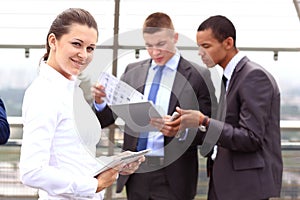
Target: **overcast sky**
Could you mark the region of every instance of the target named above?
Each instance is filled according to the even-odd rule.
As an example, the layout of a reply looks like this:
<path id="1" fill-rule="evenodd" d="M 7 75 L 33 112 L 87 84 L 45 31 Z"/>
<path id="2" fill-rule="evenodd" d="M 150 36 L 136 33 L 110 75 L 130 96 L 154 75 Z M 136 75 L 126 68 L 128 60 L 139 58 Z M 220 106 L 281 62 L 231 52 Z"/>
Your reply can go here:
<path id="1" fill-rule="evenodd" d="M 292 0 L 195 0 L 121 0 L 120 15 L 120 35 L 123 35 L 131 31 L 141 29 L 144 20 L 150 13 L 160 11 L 165 12 L 170 15 L 173 20 L 176 30 L 184 37 L 188 38 L 192 41 L 195 41 L 196 30 L 201 22 L 208 17 L 212 15 L 221 14 L 226 16 L 233 21 L 237 30 L 237 47 L 300 48 L 300 23 Z M 51 24 L 57 14 L 69 7 L 80 7 L 89 10 L 95 17 L 99 26 L 99 40 L 98 45 L 102 45 L 104 41 L 112 41 L 114 18 L 114 0 L 5 0 L 0 0 L 1 5 L 0 10 L 0 45 L 7 44 L 24 44 L 29 45 L 33 44 L 44 45 L 46 35 Z M 300 52 L 279 52 L 278 62 L 273 60 L 273 52 L 249 52 L 249 57 L 269 69 L 279 79 L 290 79 L 288 84 L 293 85 L 299 84 L 299 80 L 296 75 L 300 73 L 299 64 Z M 24 49 L 9 51 L 5 49 L 1 49 L 0 57 L 1 61 L 0 68 L 15 67 L 28 69 L 28 66 L 34 66 L 42 55 L 40 50 L 35 54 L 36 50 L 30 50 L 30 59 L 25 59 L 24 54 Z M 125 63 L 136 61 L 132 55 L 123 55 L 124 65 L 120 67 L 119 72 L 122 73 Z M 129 44 L 135 42 L 135 38 L 125 41 Z M 194 55 L 198 56 L 196 51 Z"/>
<path id="2" fill-rule="evenodd" d="M 171 16 L 174 22 L 176 29 L 183 34 L 194 39 L 195 31 L 200 23 L 206 18 L 211 15 L 220 14 L 225 15 L 233 21 L 236 27 L 238 34 L 238 46 L 279 47 L 300 47 L 300 26 L 293 0 L 205 0 L 121 0 L 120 15 L 120 33 L 141 28 L 143 21 L 150 13 L 158 11 L 165 12 Z M 1 19 L 0 24 L 0 44 L 43 44 L 49 27 L 55 16 L 63 10 L 69 7 L 81 7 L 87 9 L 95 16 L 100 28 L 100 43 L 112 36 L 113 30 L 114 0 L 8 0 L 0 0 L 1 5 L 0 10 L 0 15 Z"/>

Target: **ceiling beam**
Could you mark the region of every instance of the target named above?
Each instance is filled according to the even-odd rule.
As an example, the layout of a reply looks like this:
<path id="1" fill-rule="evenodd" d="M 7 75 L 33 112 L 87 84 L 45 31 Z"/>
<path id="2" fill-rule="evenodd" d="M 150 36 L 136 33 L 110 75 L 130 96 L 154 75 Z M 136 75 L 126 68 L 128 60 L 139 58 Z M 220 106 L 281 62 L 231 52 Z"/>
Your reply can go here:
<path id="1" fill-rule="evenodd" d="M 299 21 L 300 19 L 300 0 L 293 0 L 297 13 Z"/>
<path id="2" fill-rule="evenodd" d="M 239 50 L 244 51 L 262 51 L 281 52 L 300 52 L 300 48 L 280 47 L 238 47 Z M 44 49 L 45 47 L 45 45 L 16 45 L 4 44 L 0 44 L 0 49 Z M 146 48 L 144 46 L 130 45 L 118 45 L 118 49 L 126 49 L 131 50 L 138 49 L 142 50 Z M 186 46 L 176 46 L 181 50 L 198 50 L 198 47 Z M 113 49 L 114 47 L 114 45 L 97 45 L 96 49 Z"/>

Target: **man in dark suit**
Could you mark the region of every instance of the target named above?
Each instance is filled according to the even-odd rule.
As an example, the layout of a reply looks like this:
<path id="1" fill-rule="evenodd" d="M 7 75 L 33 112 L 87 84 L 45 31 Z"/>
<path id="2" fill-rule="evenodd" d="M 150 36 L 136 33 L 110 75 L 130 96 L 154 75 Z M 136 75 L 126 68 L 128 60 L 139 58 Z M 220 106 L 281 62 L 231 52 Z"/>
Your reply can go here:
<path id="1" fill-rule="evenodd" d="M 172 122 L 165 122 L 162 132 L 168 136 L 174 135 L 177 130 L 188 127 L 198 127 L 202 130 L 205 137 L 200 152 L 211 152 L 208 156 L 208 170 L 210 176 L 208 200 L 258 200 L 267 199 L 280 196 L 282 180 L 282 172 L 283 168 L 281 150 L 280 121 L 280 93 L 277 85 L 272 75 L 259 65 L 251 61 L 236 48 L 236 31 L 234 26 L 230 20 L 223 16 L 212 16 L 203 22 L 199 27 L 197 33 L 197 43 L 199 46 L 199 55 L 208 67 L 213 67 L 217 64 L 223 68 L 223 76 L 224 86 L 221 90 L 221 95 L 216 119 L 207 117 L 204 113 L 194 110 L 176 109 L 182 115 L 176 120 Z M 158 120 L 151 122 L 157 125 Z"/>
<path id="2" fill-rule="evenodd" d="M 169 16 L 164 13 L 153 13 L 147 17 L 144 23 L 143 32 L 146 48 L 151 58 L 135 63 L 129 64 L 121 78 L 121 79 L 146 96 L 150 93 L 151 87 L 156 71 L 164 66 L 155 104 L 160 106 L 166 115 L 171 115 L 175 110 L 176 106 L 192 109 L 199 110 L 207 115 L 211 115 L 212 104 L 217 102 L 214 93 L 214 87 L 210 78 L 210 72 L 205 67 L 200 68 L 183 58 L 175 46 L 178 39 L 178 34 L 174 30 L 173 24 Z M 187 129 L 176 137 L 165 137 L 160 133 L 148 133 L 153 136 L 148 140 L 147 148 L 153 149 L 151 153 L 146 155 L 146 161 L 142 163 L 139 170 L 135 173 L 129 176 L 120 176 L 117 182 L 117 191 L 120 192 L 125 184 L 128 200 L 147 200 L 151 199 L 168 200 L 192 200 L 196 194 L 198 174 L 198 161 L 196 140 L 197 142 L 201 138 L 195 138 L 196 135 L 202 137 L 197 133 L 197 129 Z M 102 99 L 105 95 L 105 88 L 100 85 L 95 85 L 92 90 L 95 101 L 96 114 L 103 128 L 115 122 L 112 112 Z M 139 138 L 140 134 L 129 128 L 125 127 L 124 141 L 123 150 L 138 151 L 140 144 Z M 152 140 L 152 147 L 149 140 Z"/>
<path id="3" fill-rule="evenodd" d="M 7 117 L 5 107 L 3 102 L 0 98 L 0 144 L 4 144 L 8 141 L 10 134 L 10 129 L 9 124 L 7 120 Z"/>

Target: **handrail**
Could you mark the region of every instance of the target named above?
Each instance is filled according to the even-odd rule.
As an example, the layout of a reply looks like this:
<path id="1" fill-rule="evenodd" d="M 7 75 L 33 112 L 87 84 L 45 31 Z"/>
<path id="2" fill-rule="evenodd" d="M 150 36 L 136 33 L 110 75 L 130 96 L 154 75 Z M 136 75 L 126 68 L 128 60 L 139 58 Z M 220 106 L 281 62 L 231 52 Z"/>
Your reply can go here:
<path id="1" fill-rule="evenodd" d="M 299 52 L 300 50 L 300 48 L 286 47 L 239 47 L 238 49 L 242 51 L 262 51 L 281 52 Z M 45 45 L 41 44 L 24 44 L 26 45 L 18 44 L 0 44 L 0 49 L 6 49 L 4 48 L 15 49 L 44 49 L 45 47 Z M 145 49 L 145 46 L 137 45 L 118 45 L 118 48 L 121 49 Z M 177 46 L 179 49 L 184 50 L 198 50 L 198 47 L 194 46 Z M 99 49 L 113 49 L 113 45 L 97 45 L 96 48 Z"/>
<path id="2" fill-rule="evenodd" d="M 280 123 L 281 131 L 300 131 L 300 120 L 281 120 Z M 21 127 L 22 125 L 22 117 L 15 117 L 9 116 L 7 117 L 9 124 L 13 127 Z"/>
<path id="3" fill-rule="evenodd" d="M 297 156 L 299 155 L 300 145 L 300 137 L 298 141 L 290 141 L 282 140 L 281 145 L 282 151 L 286 151 L 283 155 L 285 159 L 289 159 L 288 155 L 289 156 L 295 154 L 296 151 Z M 286 121 L 284 120 L 280 122 L 281 130 L 288 131 L 300 131 L 300 121 Z M 6 182 L 0 182 L 2 184 L 8 185 L 11 187 L 19 186 L 23 187 L 18 178 L 19 177 L 15 175 L 17 172 L 16 168 L 12 168 L 12 175 L 15 179 L 11 179 L 5 178 L 4 181 Z M 22 117 L 8 117 L 8 121 L 12 129 L 22 129 Z M 24 199 L 30 197 L 36 198 L 37 194 L 37 190 L 30 188 L 26 188 L 26 194 L 21 189 L 16 192 L 21 193 L 16 197 L 21 198 L 20 194 L 23 195 Z M 295 169 L 298 169 L 296 165 L 297 161 L 294 161 L 295 157 L 292 157 L 293 161 L 290 163 L 293 163 L 292 166 L 285 166 L 284 171 L 285 169 L 285 174 L 291 174 L 297 177 L 297 173 L 300 171 L 295 171 Z M 10 138 L 7 144 L 4 145 L 15 147 L 19 147 L 22 143 L 22 140 L 19 136 L 19 138 Z M 292 183 L 285 182 L 285 184 L 282 188 L 283 195 L 289 195 L 290 191 L 294 191 Z M 115 138 L 115 131 L 118 126 L 110 126 L 106 129 L 109 129 L 109 140 L 113 141 Z M 114 194 L 113 189 L 114 185 L 108 188 L 106 195 L 106 199 L 114 199 L 113 196 Z M 109 143 L 108 150 L 108 155 L 114 155 L 113 143 Z M 201 179 L 200 186 L 206 188 L 207 182 L 206 184 L 206 179 Z M 12 199 L 16 198 L 8 192 L 8 194 L 4 193 L 2 196 Z M 293 181 L 293 178 L 286 177 L 285 179 Z M 201 191 L 198 195 L 202 195 L 206 192 Z M 206 169 L 202 167 L 202 174 L 205 174 L 204 169 Z M 119 199 L 126 199 L 123 196 Z M 204 159 L 203 157 L 200 157 L 199 160 Z M 17 130 L 20 132 L 23 130 Z M 14 163 L 10 164 L 13 165 Z M 16 152 L 19 153 L 19 151 Z M 295 186 L 298 187 L 298 185 Z M 1 200 L 1 194 L 0 195 Z"/>
<path id="4" fill-rule="evenodd" d="M 281 120 L 280 123 L 281 131 L 300 131 L 300 120 Z M 281 144 L 282 146 L 282 150 L 300 150 L 300 137 L 298 141 L 290 141 L 282 140 Z M 8 121 L 10 125 L 11 128 L 22 128 L 22 118 L 20 117 L 8 117 Z M 22 139 L 20 138 L 10 138 L 8 144 L 9 145 L 21 145 Z"/>
<path id="5" fill-rule="evenodd" d="M 300 131 L 300 120 L 282 120 L 281 119 L 280 124 L 281 131 Z"/>

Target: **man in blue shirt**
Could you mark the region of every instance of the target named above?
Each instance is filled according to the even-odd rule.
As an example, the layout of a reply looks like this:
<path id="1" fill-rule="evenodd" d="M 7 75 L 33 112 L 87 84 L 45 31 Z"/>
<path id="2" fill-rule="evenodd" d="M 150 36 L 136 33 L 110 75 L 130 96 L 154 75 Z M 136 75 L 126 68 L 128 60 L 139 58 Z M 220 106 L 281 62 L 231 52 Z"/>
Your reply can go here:
<path id="1" fill-rule="evenodd" d="M 212 112 L 211 110 L 216 101 L 214 94 L 214 88 L 210 76 L 209 70 L 203 67 L 197 67 L 186 59 L 182 57 L 176 46 L 178 39 L 178 33 L 175 32 L 173 24 L 169 16 L 164 13 L 157 12 L 148 16 L 143 25 L 143 37 L 148 54 L 151 58 L 129 64 L 122 75 L 121 80 L 128 84 L 138 91 L 143 94 L 157 106 L 163 110 L 165 114 L 172 115 L 177 105 L 188 109 L 200 110 L 210 116 Z M 117 183 L 117 192 L 121 192 L 125 185 L 128 200 L 147 200 L 151 199 L 170 200 L 193 200 L 196 194 L 198 175 L 198 166 L 197 143 L 203 134 L 197 134 L 197 130 L 193 129 L 189 129 L 175 137 L 165 137 L 159 132 L 149 132 L 147 137 L 135 130 L 131 130 L 129 126 L 125 126 L 123 150 L 139 151 L 144 148 L 151 149 L 151 153 L 146 155 L 146 161 L 142 164 L 137 172 L 129 176 L 119 176 Z M 102 127 L 106 127 L 115 121 L 112 111 L 102 98 L 106 96 L 104 85 L 95 85 L 92 90 L 95 101 L 96 114 L 100 122 Z M 155 99 L 151 88 L 156 88 L 157 84 L 159 85 Z M 213 99 L 211 97 L 209 88 L 211 88 Z M 143 142 L 142 138 L 147 138 L 147 142 Z"/>

